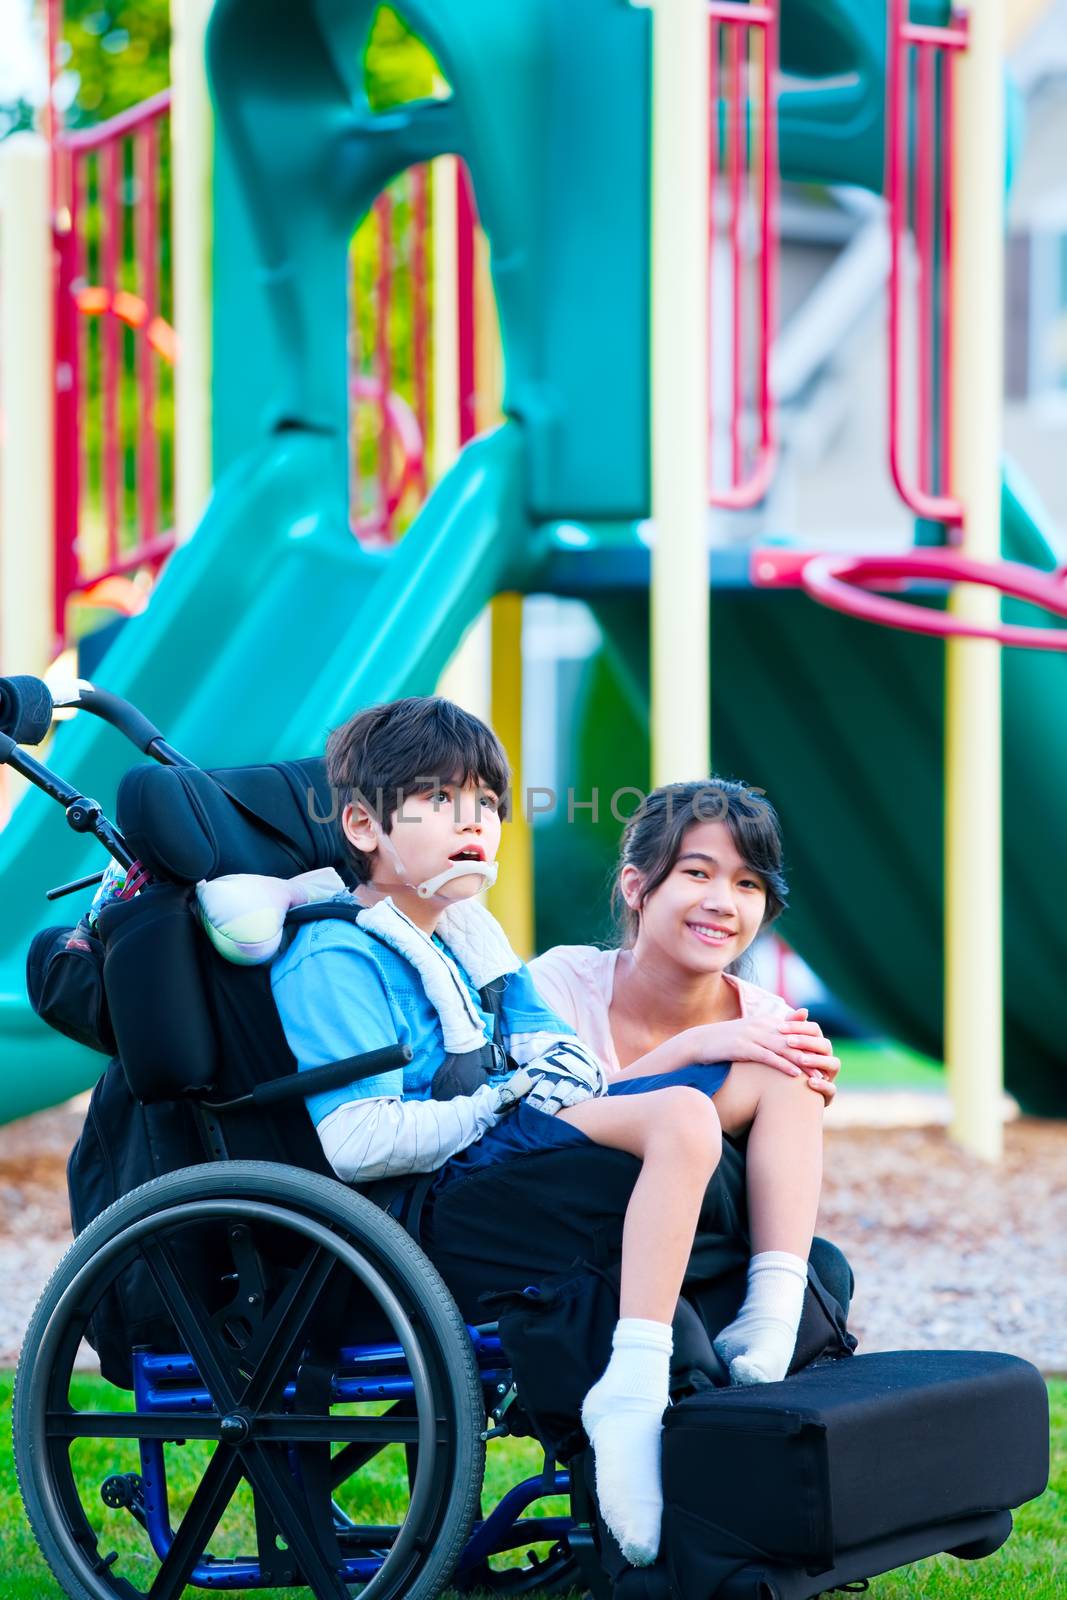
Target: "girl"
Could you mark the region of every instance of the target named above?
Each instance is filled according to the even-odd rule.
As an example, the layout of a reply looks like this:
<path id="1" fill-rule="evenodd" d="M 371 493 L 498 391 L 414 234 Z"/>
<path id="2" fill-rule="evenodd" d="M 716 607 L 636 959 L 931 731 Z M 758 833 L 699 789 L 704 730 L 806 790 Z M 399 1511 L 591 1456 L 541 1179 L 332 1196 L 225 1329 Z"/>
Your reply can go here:
<path id="1" fill-rule="evenodd" d="M 559 1112 L 557 1118 L 597 1143 L 627 1151 L 643 1161 L 624 1222 L 620 1313 L 609 1366 L 585 1399 L 582 1419 L 595 1453 L 598 1497 L 606 1520 L 635 1565 L 655 1559 L 662 1506 L 658 1436 L 667 1399 L 672 1322 L 704 1189 L 720 1157 L 722 1135 L 748 1135 L 746 1165 L 752 1254 L 745 1302 L 737 1318 L 713 1342 L 735 1383 L 781 1380 L 788 1368 L 798 1330 L 821 1181 L 822 1110 L 832 1096 L 839 1063 L 815 1022 L 731 971 L 759 932 L 777 918 L 786 901 L 780 829 L 773 807 L 739 783 L 710 779 L 657 789 L 625 828 L 613 900 L 621 911 L 623 942 L 617 950 L 562 945 L 531 962 L 531 975 L 546 1001 L 607 1064 L 610 1093 Z"/>

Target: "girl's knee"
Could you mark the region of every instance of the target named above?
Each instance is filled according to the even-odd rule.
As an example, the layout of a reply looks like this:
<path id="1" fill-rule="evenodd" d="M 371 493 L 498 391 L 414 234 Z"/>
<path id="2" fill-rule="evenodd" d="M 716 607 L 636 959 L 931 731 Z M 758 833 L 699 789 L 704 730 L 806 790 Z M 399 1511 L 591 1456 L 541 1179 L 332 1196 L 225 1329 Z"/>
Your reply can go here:
<path id="1" fill-rule="evenodd" d="M 823 1096 L 811 1088 L 805 1075 L 792 1076 L 775 1068 L 752 1064 L 745 1064 L 744 1068 L 734 1067 L 731 1072 L 731 1077 L 736 1073 L 744 1070 L 753 1075 L 751 1082 L 759 1099 L 764 1100 L 771 1097 L 788 1102 L 799 1110 L 800 1115 L 809 1110 L 812 1114 L 823 1109 L 825 1104 Z"/>

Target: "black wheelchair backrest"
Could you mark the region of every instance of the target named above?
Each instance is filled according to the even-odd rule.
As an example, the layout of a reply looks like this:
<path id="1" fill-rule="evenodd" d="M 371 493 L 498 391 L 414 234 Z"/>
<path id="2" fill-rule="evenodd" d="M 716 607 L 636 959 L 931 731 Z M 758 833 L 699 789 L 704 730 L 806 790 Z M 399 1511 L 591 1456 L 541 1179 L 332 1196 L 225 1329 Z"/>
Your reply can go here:
<path id="1" fill-rule="evenodd" d="M 154 877 L 185 885 L 231 873 L 255 873 L 287 877 L 333 864 L 347 878 L 339 816 L 328 786 L 323 759 L 283 761 L 277 764 L 207 771 L 192 767 L 145 765 L 130 769 L 119 784 L 116 818 L 130 848 Z"/>

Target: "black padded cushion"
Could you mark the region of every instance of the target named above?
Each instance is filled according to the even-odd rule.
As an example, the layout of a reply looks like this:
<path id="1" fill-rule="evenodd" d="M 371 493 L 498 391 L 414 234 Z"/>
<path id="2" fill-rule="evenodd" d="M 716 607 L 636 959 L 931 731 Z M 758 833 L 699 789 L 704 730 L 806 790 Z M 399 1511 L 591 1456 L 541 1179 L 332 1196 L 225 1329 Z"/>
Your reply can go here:
<path id="1" fill-rule="evenodd" d="M 716 1592 L 715 1582 L 741 1558 L 796 1563 L 815 1573 L 829 1569 L 842 1552 L 905 1532 L 1017 1506 L 1043 1492 L 1048 1476 L 1048 1404 L 1045 1383 L 1033 1365 L 1009 1355 L 988 1352 L 902 1351 L 872 1354 L 812 1366 L 780 1383 L 723 1389 L 685 1399 L 665 1413 L 663 1438 L 664 1548 L 670 1552 L 676 1591 L 691 1597 Z"/>
<path id="2" fill-rule="evenodd" d="M 327 783 L 324 759 L 318 758 L 207 772 L 193 767 L 135 766 L 124 775 L 118 788 L 117 821 L 131 849 L 154 877 L 181 884 L 191 884 L 225 874 L 245 872 L 287 877 L 332 864 L 351 882 L 344 860 L 343 837 Z"/>

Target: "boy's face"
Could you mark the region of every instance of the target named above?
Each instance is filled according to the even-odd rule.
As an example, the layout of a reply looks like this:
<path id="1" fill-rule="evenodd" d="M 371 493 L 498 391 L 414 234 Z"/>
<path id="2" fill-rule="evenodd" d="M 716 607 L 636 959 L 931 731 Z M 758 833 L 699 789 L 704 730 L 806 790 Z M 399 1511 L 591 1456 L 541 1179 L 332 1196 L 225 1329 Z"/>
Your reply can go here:
<path id="1" fill-rule="evenodd" d="M 484 784 L 448 782 L 406 795 L 386 834 L 360 801 L 344 808 L 341 823 L 349 840 L 372 859 L 371 885 L 394 898 L 398 906 L 420 927 L 431 929 L 449 904 L 476 896 L 485 887 L 485 878 L 476 872 L 454 878 L 429 900 L 420 900 L 414 886 L 438 875 L 468 853 L 486 864 L 495 861 L 501 838 L 500 797 Z"/>

